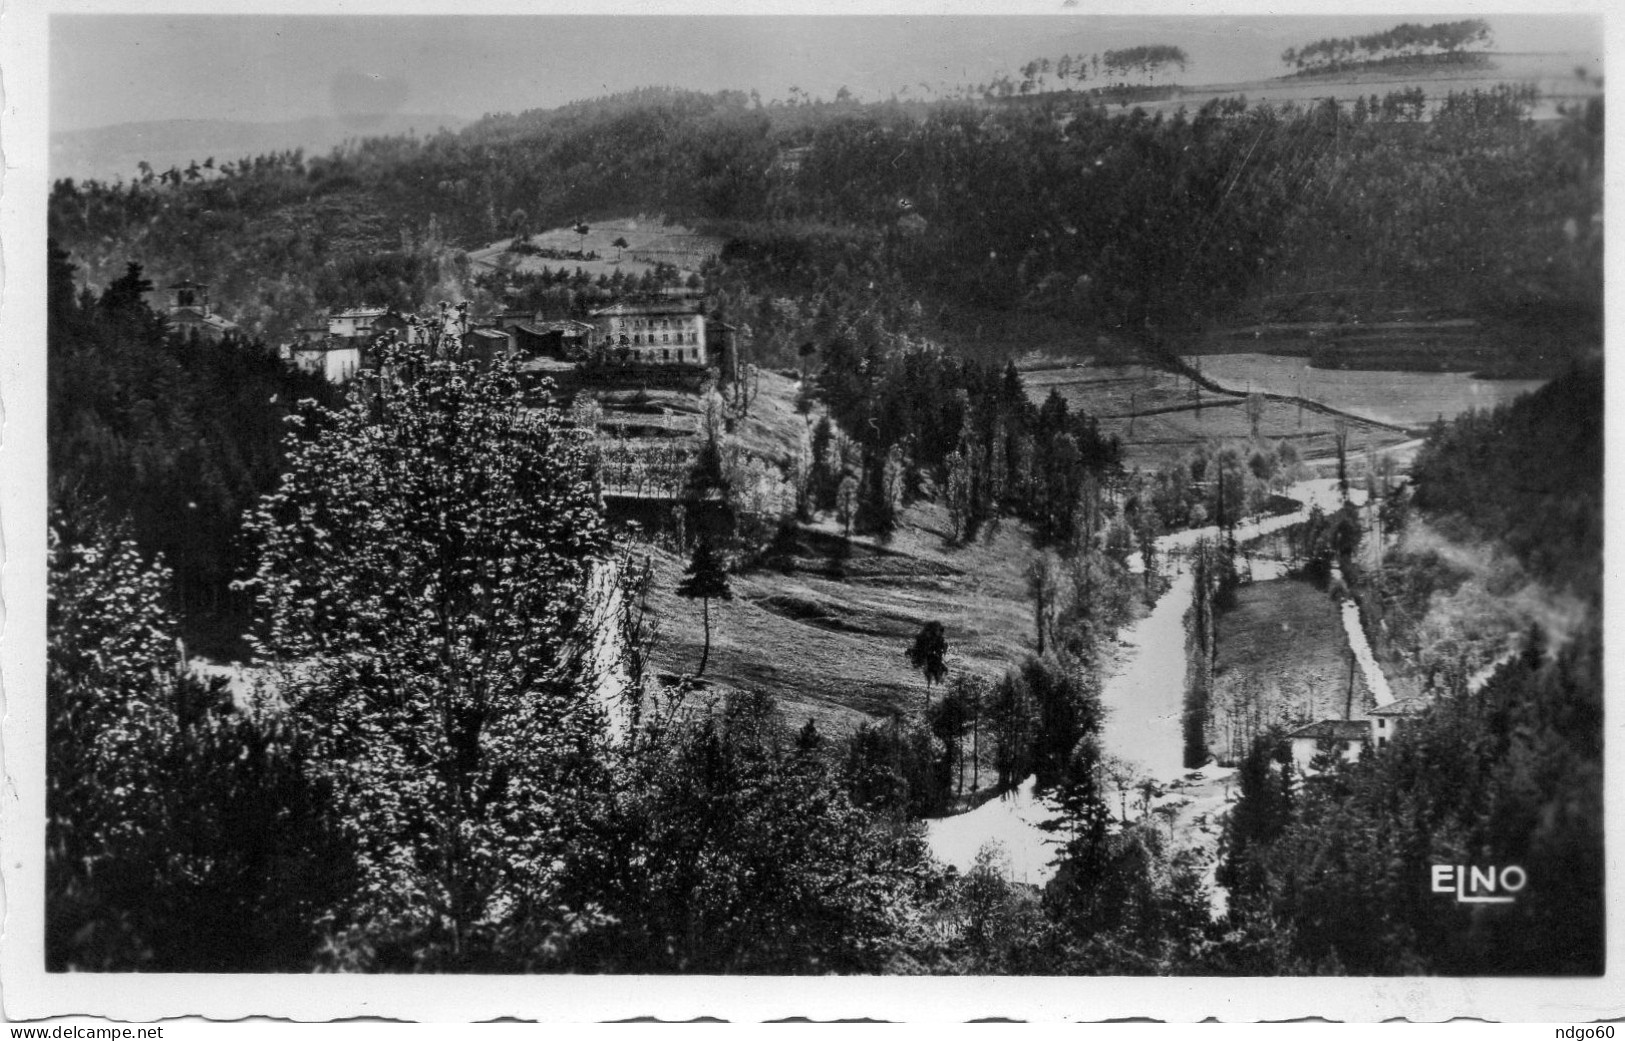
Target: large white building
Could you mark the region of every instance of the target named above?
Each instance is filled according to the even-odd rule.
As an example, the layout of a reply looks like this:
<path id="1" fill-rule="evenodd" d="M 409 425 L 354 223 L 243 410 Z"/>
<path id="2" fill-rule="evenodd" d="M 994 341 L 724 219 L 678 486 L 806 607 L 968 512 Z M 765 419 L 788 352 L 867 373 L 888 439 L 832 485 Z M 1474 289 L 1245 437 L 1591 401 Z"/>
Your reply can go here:
<path id="1" fill-rule="evenodd" d="M 595 349 L 603 348 L 613 356 L 619 352 L 630 361 L 646 364 L 675 364 L 706 365 L 710 361 L 706 333 L 706 320 L 697 301 L 675 301 L 649 304 L 633 304 L 619 303 L 590 313 L 594 330 L 590 346 Z"/>

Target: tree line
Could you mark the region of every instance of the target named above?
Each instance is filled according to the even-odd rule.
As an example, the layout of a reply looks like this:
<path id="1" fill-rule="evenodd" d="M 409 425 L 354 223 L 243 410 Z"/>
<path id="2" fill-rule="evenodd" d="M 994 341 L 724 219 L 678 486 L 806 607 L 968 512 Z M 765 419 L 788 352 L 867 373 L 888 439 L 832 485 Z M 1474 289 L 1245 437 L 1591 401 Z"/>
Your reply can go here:
<path id="1" fill-rule="evenodd" d="M 1190 59 L 1182 48 L 1166 44 L 1150 44 L 1087 54 L 1064 54 L 1057 59 L 1043 58 L 1032 59 L 1020 67 L 1021 80 L 1017 81 L 1007 74 L 1000 75 L 989 82 L 972 88 L 971 93 L 989 100 L 1042 93 L 1049 88 L 1051 74 L 1059 89 L 1069 91 L 1092 79 L 1099 80 L 1103 77 L 1121 79 L 1133 73 L 1153 79 L 1172 65 L 1184 72 Z"/>
<path id="2" fill-rule="evenodd" d="M 1601 572 L 1595 567 L 1603 548 L 1601 489 L 1604 410 L 1600 359 L 1580 365 L 1531 394 L 1491 410 L 1473 410 L 1450 423 L 1436 423 L 1413 465 L 1416 503 L 1447 530 L 1500 540 L 1539 580 L 1592 601 L 1600 597 Z"/>
<path id="3" fill-rule="evenodd" d="M 1355 36 L 1324 38 L 1284 51 L 1281 57 L 1283 63 L 1307 74 L 1333 72 L 1352 66 L 1397 58 L 1414 58 L 1422 55 L 1459 57 L 1470 47 L 1486 48 L 1492 45 L 1493 35 L 1488 23 L 1480 18 L 1429 24 L 1403 23 L 1381 32 Z"/>

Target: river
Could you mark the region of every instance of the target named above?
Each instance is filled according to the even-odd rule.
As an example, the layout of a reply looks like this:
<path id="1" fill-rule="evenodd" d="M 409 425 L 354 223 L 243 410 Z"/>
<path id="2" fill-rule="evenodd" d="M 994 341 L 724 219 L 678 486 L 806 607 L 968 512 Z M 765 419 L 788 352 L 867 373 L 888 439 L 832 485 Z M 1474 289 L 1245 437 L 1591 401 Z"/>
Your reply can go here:
<path id="1" fill-rule="evenodd" d="M 1184 616 L 1192 599 L 1192 578 L 1183 568 L 1183 554 L 1202 539 L 1215 539 L 1220 533 L 1216 525 L 1166 534 L 1157 540 L 1157 556 L 1173 580 L 1146 615 L 1121 634 L 1118 667 L 1103 687 L 1101 698 L 1106 714 L 1100 740 L 1105 753 L 1136 764 L 1165 788 L 1194 772 L 1184 769 L 1182 721 L 1186 665 Z M 1053 804 L 1037 798 L 1032 777 L 1021 786 L 966 813 L 927 821 L 927 841 L 938 860 L 968 871 L 984 843 L 998 842 L 1006 862 L 1006 878 L 1041 885 L 1053 876 L 1053 838 L 1038 825 L 1059 813 Z M 1286 494 L 1302 503 L 1299 511 L 1256 519 L 1237 526 L 1236 540 L 1244 543 L 1307 519 L 1313 506 L 1329 512 L 1342 506 L 1336 480 L 1319 478 L 1297 483 Z M 1357 609 L 1351 601 L 1345 604 L 1344 622 L 1354 653 L 1381 705 L 1393 700 L 1359 623 Z M 1231 771 L 1211 766 L 1195 773 L 1207 784 L 1201 792 L 1192 791 L 1192 812 L 1217 813 L 1227 797 L 1219 788 Z M 1256 580 L 1278 578 L 1281 567 L 1261 560 L 1254 565 Z M 1358 507 L 1364 501 L 1364 490 L 1351 488 L 1350 497 Z M 1131 569 L 1140 569 L 1140 557 L 1131 558 Z"/>

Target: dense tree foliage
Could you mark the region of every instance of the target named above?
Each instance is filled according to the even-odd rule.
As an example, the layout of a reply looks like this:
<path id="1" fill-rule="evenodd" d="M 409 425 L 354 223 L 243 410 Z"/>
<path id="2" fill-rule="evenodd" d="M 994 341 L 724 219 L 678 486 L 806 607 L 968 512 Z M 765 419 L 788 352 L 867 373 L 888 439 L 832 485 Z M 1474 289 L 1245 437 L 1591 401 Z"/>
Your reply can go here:
<path id="1" fill-rule="evenodd" d="M 172 571 L 172 596 L 189 632 L 218 636 L 239 632 L 247 607 L 227 587 L 246 570 L 248 559 L 240 534 L 242 516 L 255 500 L 274 486 L 282 466 L 285 420 L 300 399 L 330 400 L 327 382 L 292 370 L 258 342 L 230 335 L 217 342 L 174 331 L 144 298 L 153 286 L 134 263 L 98 297 L 75 291 L 69 257 L 52 245 L 49 250 L 47 412 L 49 485 L 52 504 L 82 521 L 93 515 L 129 520 L 131 536 L 148 556 L 161 552 Z"/>
<path id="2" fill-rule="evenodd" d="M 1438 423 L 1414 462 L 1415 505 L 1449 525 L 1476 535 L 1501 539 L 1535 576 L 1590 599 L 1600 597 L 1603 529 L 1602 497 L 1604 396 L 1601 364 L 1591 364 L 1574 370 L 1529 395 L 1490 411 L 1468 413 L 1450 424 Z"/>
<path id="3" fill-rule="evenodd" d="M 311 964 L 321 939 L 316 917 L 349 882 L 336 831 L 323 813 L 328 788 L 306 772 L 315 757 L 315 743 L 276 717 L 246 711 L 224 692 L 224 681 L 191 674 L 176 657 L 176 622 L 164 607 L 172 580 L 163 564 L 149 564 L 137 542 L 102 523 L 52 511 L 48 581 L 46 872 L 46 966 L 52 970 L 257 971 L 299 969 Z"/>
<path id="4" fill-rule="evenodd" d="M 1594 626 L 1551 659 L 1538 646 L 1506 665 L 1479 692 L 1446 695 L 1421 719 L 1407 722 L 1381 755 L 1339 764 L 1294 784 L 1289 767 L 1270 760 L 1271 737 L 1260 741 L 1242 770 L 1242 798 L 1227 828 L 1228 856 L 1219 878 L 1232 892 L 1232 925 L 1267 929 L 1272 922 L 1290 923 L 1287 961 L 1276 972 L 1293 963 L 1354 973 L 1587 974 L 1603 971 L 1603 886 L 1600 631 Z M 1465 905 L 1432 890 L 1430 867 L 1435 865 L 1520 866 L 1531 880 L 1513 904 Z"/>
<path id="5" fill-rule="evenodd" d="M 717 714 L 653 741 L 654 750 L 642 756 L 618 805 L 617 832 L 625 843 L 603 850 L 604 907 L 615 923 L 586 941 L 591 967 L 620 972 L 774 973 L 879 972 L 903 939 L 899 926 L 931 878 L 917 824 L 896 829 L 860 807 L 839 784 L 827 744 L 811 722 L 797 734 L 789 730 L 767 699 L 743 695 L 730 699 Z"/>
<path id="6" fill-rule="evenodd" d="M 334 921 L 366 960 L 464 968 L 513 957 L 517 948 L 541 950 L 572 928 L 554 909 L 568 902 L 568 877 L 585 807 L 578 793 L 602 774 L 596 748 L 605 728 L 605 706 L 593 696 L 602 681 L 601 623 L 589 580 L 608 547 L 588 454 L 552 410 L 529 408 L 512 368 L 463 359 L 452 333 L 423 345 L 385 343 L 372 376 L 352 382 L 345 408 L 309 417 L 322 428 L 314 439 L 294 445 L 286 475 L 249 525 L 261 552 L 254 583 L 264 614 L 260 647 L 281 676 L 281 696 L 292 714 L 320 737 L 343 826 L 355 846 L 360 888 Z"/>

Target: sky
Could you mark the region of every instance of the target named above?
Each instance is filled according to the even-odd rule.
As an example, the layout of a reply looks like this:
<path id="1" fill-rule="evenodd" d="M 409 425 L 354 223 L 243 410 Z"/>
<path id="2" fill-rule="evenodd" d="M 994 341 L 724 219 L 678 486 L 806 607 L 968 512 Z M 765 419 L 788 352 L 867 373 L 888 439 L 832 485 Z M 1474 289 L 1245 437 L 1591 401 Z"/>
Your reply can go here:
<path id="1" fill-rule="evenodd" d="M 51 128 L 67 130 L 143 121 L 198 118 L 272 122 L 383 111 L 474 118 L 490 112 L 515 112 L 647 85 L 759 91 L 764 100 L 786 97 L 791 86 L 828 99 L 843 85 L 865 100 L 990 79 L 1033 59 L 1155 43 L 1183 46 L 1192 64 L 1178 79 L 1187 84 L 1231 83 L 1281 74 L 1280 51 L 1314 39 L 1382 30 L 1404 21 L 1441 22 L 1461 15 L 1272 16 L 940 15 L 536 15 L 255 15 L 58 13 L 50 16 L 47 55 Z M 1579 51 L 1602 55 L 1601 20 L 1585 14 L 1487 15 L 1501 51 Z"/>

